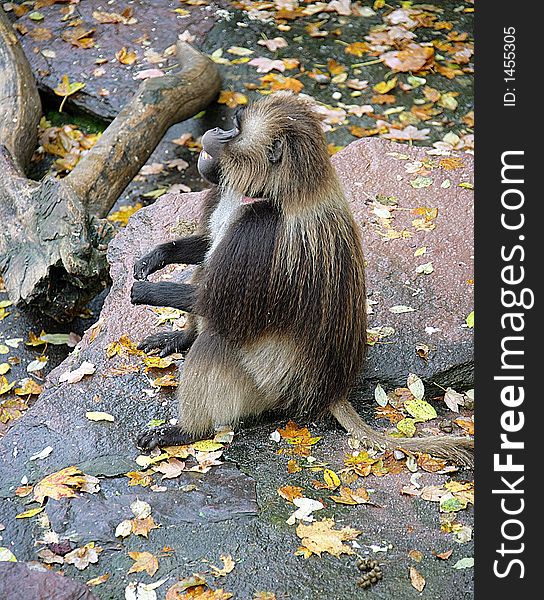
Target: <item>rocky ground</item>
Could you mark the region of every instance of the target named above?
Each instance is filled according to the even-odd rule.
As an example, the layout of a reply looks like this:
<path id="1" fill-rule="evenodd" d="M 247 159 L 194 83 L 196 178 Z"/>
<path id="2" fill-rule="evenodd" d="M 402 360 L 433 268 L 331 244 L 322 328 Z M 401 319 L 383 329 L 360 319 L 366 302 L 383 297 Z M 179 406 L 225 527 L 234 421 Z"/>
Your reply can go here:
<path id="1" fill-rule="evenodd" d="M 39 82 L 49 121 L 41 130 L 57 152 L 39 151 L 33 169 L 37 178 L 50 166 L 62 175 L 135 89 L 139 71 L 172 68 L 174 59 L 166 50 L 187 30 L 197 46 L 214 57 L 222 73 L 225 94 L 206 113 L 172 128 L 135 181 L 128 187 L 110 216 L 122 228 L 109 249 L 112 285 L 71 323 L 57 324 L 7 305 L 0 312 L 0 434 L 0 548 L 0 559 L 18 558 L 19 563 L 0 563 L 0 597 L 29 598 L 31 580 L 54 591 L 35 598 L 182 598 L 181 592 L 167 591 L 181 579 L 189 597 L 242 598 L 356 598 L 369 593 L 378 598 L 472 598 L 472 475 L 421 456 L 417 462 L 404 456 L 371 457 L 357 452 L 333 422 L 297 423 L 301 429 L 285 428 L 289 415 L 271 416 L 267 423 L 247 423 L 230 444 L 193 451 L 176 478 L 176 457 L 162 457 L 156 472 L 138 463 L 132 437 L 142 427 L 174 416 L 173 385 L 183 357 L 168 365 L 146 362 L 130 345 L 154 329 L 183 326 L 183 315 L 129 306 L 132 262 L 156 243 L 191 228 L 199 209 L 199 194 L 179 194 L 179 189 L 202 189 L 194 168 L 199 136 L 208 127 L 224 123 L 233 107 L 272 86 L 294 86 L 322 101 L 331 154 L 362 136 L 333 159 L 363 232 L 368 266 L 370 323 L 368 364 L 354 399 L 358 408 L 376 427 L 406 430 L 413 415 L 405 409 L 419 383 L 407 375 L 416 374 L 439 417 L 418 423 L 419 433 L 435 434 L 472 432 L 473 191 L 472 130 L 472 91 L 471 56 L 471 3 L 452 1 L 412 9 L 397 3 L 352 3 L 359 14 L 342 15 L 342 1 L 334 10 L 305 14 L 290 12 L 279 2 L 259 5 L 253 13 L 248 3 L 158 2 L 131 2 L 124 22 L 102 23 L 92 12 L 121 14 L 127 3 L 88 0 L 84 3 L 27 2 L 9 10 Z M 336 531 L 350 526 L 361 533 L 334 554 L 294 555 L 304 542 L 287 520 L 296 509 L 297 496 L 321 501 L 325 507 L 314 513 L 316 521 L 333 518 Z M 381 47 L 365 38 L 371 32 L 394 36 L 396 25 L 416 36 L 414 41 L 435 47 L 434 64 L 411 63 L 412 71 L 395 71 L 384 64 L 382 55 L 398 46 Z M 385 577 L 365 593 L 358 585 L 357 558 L 370 556 L 379 560 Z M 49 483 L 44 510 L 32 516 L 37 482 L 72 465 L 91 479 L 64 473 Z M 156 528 L 143 535 L 114 536 L 120 522 L 139 519 L 140 532 L 150 528 L 143 508 L 131 509 L 136 500 L 149 504 Z M 57 112 L 60 99 L 53 91 L 64 75 L 86 87 L 66 100 L 67 114 Z M 95 371 L 77 383 L 59 383 L 59 377 L 87 361 Z M 282 60 L 286 69 L 259 73 L 250 59 Z M 142 571 L 131 569 L 138 561 L 129 552 L 150 552 Z M 281 36 L 288 44 L 274 51 L 260 43 Z M 107 413 L 114 421 L 91 421 L 85 414 Z M 208 588 L 188 580 L 193 573 L 205 578 Z M 123 230 L 127 217 L 140 205 L 151 205 L 137 212 Z M 323 549 L 336 537 L 330 532 L 321 541 Z M 400 138 L 409 143 L 401 145 L 376 138 Z M 180 269 L 160 276 L 185 277 Z M 260 79 L 275 73 L 272 83 Z"/>
<path id="2" fill-rule="evenodd" d="M 99 318 L 68 358 L 48 376 L 46 387 L 33 407 L 3 437 L 1 462 L 3 543 L 20 561 L 57 560 L 42 552 L 64 542 L 70 550 L 92 543 L 102 549 L 98 561 L 79 572 L 70 564 L 57 567 L 83 582 L 108 573 L 108 580 L 92 590 L 100 598 L 120 598 L 131 581 L 162 581 L 164 590 L 194 573 L 206 574 L 221 555 L 233 557 L 235 568 L 223 577 L 206 576 L 209 585 L 248 599 L 258 591 L 274 592 L 278 598 L 353 598 L 364 593 L 357 587 L 356 556 L 378 558 L 385 578 L 371 590 L 377 598 L 417 597 L 410 579 L 410 567 L 425 579 L 422 598 L 471 597 L 471 570 L 455 568 L 459 560 L 472 556 L 471 513 L 463 499 L 471 488 L 470 475 L 424 456 L 415 464 L 402 455 L 379 461 L 350 447 L 347 436 L 332 423 L 303 423 L 319 441 L 293 444 L 293 434 L 271 436 L 278 426 L 277 416 L 264 424 L 247 424 L 229 445 L 222 447 L 224 464 L 215 466 L 215 449 L 202 453 L 213 467 L 207 473 L 190 472 L 191 461 L 176 478 L 161 480 L 135 462 L 134 434 L 152 422 L 175 416 L 171 378 L 183 361 L 159 364 L 137 354 L 131 344 L 155 329 L 182 326 L 183 315 L 129 305 L 133 261 L 156 243 L 190 229 L 199 210 L 200 194 L 166 195 L 151 206 L 136 213 L 108 248 L 113 284 Z M 414 395 L 405 387 L 409 372 L 421 376 L 430 399 L 441 388 L 451 387 L 460 394 L 472 386 L 472 329 L 465 324 L 472 307 L 472 190 L 472 156 L 434 156 L 427 151 L 380 140 L 362 140 L 343 151 L 333 159 L 364 233 L 371 303 L 369 363 L 359 390 L 358 408 L 379 427 L 392 426 L 408 414 L 402 404 Z M 294 555 L 300 545 L 295 526 L 285 523 L 296 507 L 277 493 L 286 486 L 301 488 L 299 494 L 322 502 L 325 507 L 316 519 L 333 518 L 337 528 L 348 526 L 362 532 L 340 557 L 328 555 L 304 557 Z M 27 509 L 39 508 L 30 495 L 18 498 L 22 488 L 71 465 L 97 480 L 101 491 L 48 499 L 44 511 L 33 517 L 14 519 Z M 462 433 L 471 422 L 470 411 L 451 412 L 441 398 L 431 402 L 441 416 L 417 425 L 423 433 L 438 435 L 453 430 Z M 114 537 L 117 525 L 132 516 L 130 505 L 136 500 L 148 503 L 157 529 L 148 532 L 150 539 L 132 534 L 125 539 Z M 135 550 L 159 557 L 155 576 L 128 573 Z M 59 380 L 83 364 L 91 365 L 90 374 L 72 383 Z M 378 382 L 390 397 L 381 409 L 373 398 Z M 185 270 L 172 267 L 155 277 L 184 278 Z M 350 455 L 358 466 L 354 483 L 345 470 Z M 105 413 L 114 421 L 90 421 L 88 414 Z M 363 498 L 345 500 L 354 488 Z M 433 556 L 453 550 L 447 561 Z M 293 459 L 300 470 L 290 473 Z M 47 447 L 46 457 L 36 459 Z"/>

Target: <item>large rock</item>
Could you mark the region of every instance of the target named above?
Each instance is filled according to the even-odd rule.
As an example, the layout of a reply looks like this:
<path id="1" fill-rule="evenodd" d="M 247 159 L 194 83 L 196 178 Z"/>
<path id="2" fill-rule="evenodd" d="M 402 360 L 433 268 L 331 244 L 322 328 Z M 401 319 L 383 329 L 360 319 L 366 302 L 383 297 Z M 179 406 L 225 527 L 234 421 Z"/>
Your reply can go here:
<path id="1" fill-rule="evenodd" d="M 367 395 L 378 381 L 385 387 L 405 383 L 407 373 L 416 373 L 425 380 L 447 387 L 466 389 L 473 385 L 473 330 L 466 326 L 466 318 L 473 309 L 474 199 L 472 189 L 474 173 L 473 156 L 469 154 L 458 154 L 449 157 L 433 155 L 434 150 L 411 147 L 374 139 L 355 142 L 332 159 L 361 228 L 367 264 L 368 292 L 372 310 L 369 320 L 370 328 L 393 327 L 394 333 L 382 339 L 370 348 L 361 391 Z M 391 227 L 397 233 L 392 235 L 374 211 L 376 205 L 382 209 L 393 203 Z M 416 350 L 421 345 L 429 347 L 428 358 L 422 358 Z M 417 268 L 432 262 L 432 272 L 418 274 Z M 411 307 L 414 311 L 401 313 L 390 312 L 400 306 Z M 424 254 L 415 257 L 417 249 L 427 248 Z M 421 224 L 425 216 L 433 217 L 437 209 L 437 216 Z M 398 234 L 403 234 L 397 239 L 388 239 Z"/>
<path id="2" fill-rule="evenodd" d="M 96 600 L 96 596 L 82 583 L 74 581 L 69 578 L 47 570 L 44 566 L 33 564 L 28 565 L 24 563 L 14 562 L 0 562 L 0 597 L 8 600 Z"/>

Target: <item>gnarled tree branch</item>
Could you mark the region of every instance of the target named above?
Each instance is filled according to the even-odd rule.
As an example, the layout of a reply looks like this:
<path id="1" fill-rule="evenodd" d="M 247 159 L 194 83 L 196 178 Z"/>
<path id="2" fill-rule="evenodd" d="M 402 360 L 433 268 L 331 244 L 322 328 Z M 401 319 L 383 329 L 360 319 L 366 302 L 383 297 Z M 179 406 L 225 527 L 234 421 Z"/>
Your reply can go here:
<path id="1" fill-rule="evenodd" d="M 35 148 L 37 128 L 41 112 L 39 98 L 29 65 L 8 20 L 0 9 L 0 172 L 0 215 L 3 225 L 0 229 L 0 270 L 10 297 L 17 304 L 37 306 L 45 313 L 59 320 L 69 317 L 104 286 L 108 278 L 105 251 L 113 229 L 103 220 L 119 196 L 147 160 L 166 131 L 170 126 L 201 111 L 214 99 L 220 88 L 219 74 L 213 62 L 186 43 L 178 42 L 177 49 L 180 69 L 173 74 L 144 81 L 134 96 L 109 126 L 95 146 L 84 157 L 65 179 L 47 177 L 39 183 L 25 178 L 24 170 Z"/>

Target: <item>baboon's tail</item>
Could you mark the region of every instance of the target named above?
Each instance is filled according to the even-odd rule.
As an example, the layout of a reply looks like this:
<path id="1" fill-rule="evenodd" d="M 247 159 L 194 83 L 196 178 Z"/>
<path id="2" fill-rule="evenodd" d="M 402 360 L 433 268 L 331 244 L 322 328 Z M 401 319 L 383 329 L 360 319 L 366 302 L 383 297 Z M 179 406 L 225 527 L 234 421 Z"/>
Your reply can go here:
<path id="1" fill-rule="evenodd" d="M 341 426 L 368 447 L 379 449 L 403 449 L 413 452 L 423 452 L 451 460 L 456 463 L 463 466 L 472 467 L 474 462 L 473 450 L 474 446 L 472 439 L 464 437 L 443 436 L 414 438 L 393 438 L 375 430 L 366 424 L 347 399 L 342 399 L 333 405 L 330 410 Z"/>

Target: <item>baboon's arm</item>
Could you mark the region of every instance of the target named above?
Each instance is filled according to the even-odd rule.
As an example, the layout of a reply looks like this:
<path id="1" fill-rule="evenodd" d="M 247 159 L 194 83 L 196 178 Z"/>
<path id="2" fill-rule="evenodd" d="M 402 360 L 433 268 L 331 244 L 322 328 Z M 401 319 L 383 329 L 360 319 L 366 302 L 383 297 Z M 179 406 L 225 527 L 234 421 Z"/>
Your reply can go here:
<path id="1" fill-rule="evenodd" d="M 196 300 L 197 289 L 196 285 L 182 283 L 160 282 L 156 283 L 145 281 L 135 281 L 131 293 L 131 302 L 134 304 L 145 304 L 155 306 L 162 306 L 169 307 L 189 312 L 193 312 L 194 305 Z"/>
<path id="2" fill-rule="evenodd" d="M 192 235 L 159 245 L 136 262 L 134 268 L 134 277 L 139 280 L 147 279 L 147 276 L 169 264 L 179 263 L 190 264 L 199 264 L 203 261 L 210 246 L 211 242 L 207 236 L 201 235 Z"/>

